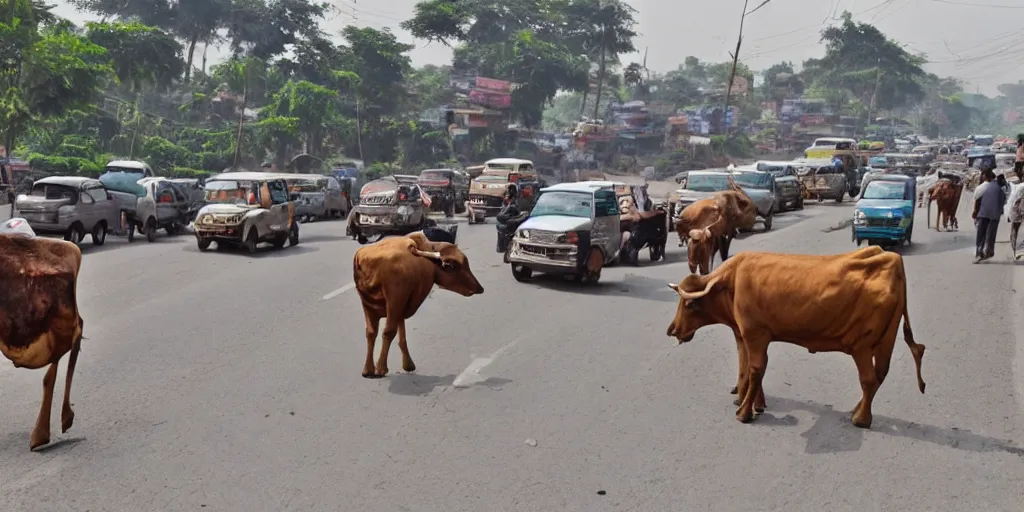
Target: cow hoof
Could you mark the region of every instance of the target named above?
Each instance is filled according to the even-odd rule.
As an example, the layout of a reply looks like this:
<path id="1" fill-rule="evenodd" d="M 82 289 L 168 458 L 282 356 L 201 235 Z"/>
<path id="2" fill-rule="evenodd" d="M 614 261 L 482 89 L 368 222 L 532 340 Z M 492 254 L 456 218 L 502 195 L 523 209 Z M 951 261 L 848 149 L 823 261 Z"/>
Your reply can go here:
<path id="1" fill-rule="evenodd" d="M 46 445 L 50 443 L 50 434 L 48 430 L 46 431 L 34 430 L 30 437 L 30 450 L 34 450 L 39 447 Z"/>
<path id="2" fill-rule="evenodd" d="M 734 400 L 733 403 L 735 406 L 739 406 L 741 403 L 740 398 L 739 400 L 738 398 Z"/>
<path id="3" fill-rule="evenodd" d="M 871 415 L 861 415 L 853 414 L 852 422 L 856 427 L 864 429 L 870 429 L 873 419 Z"/>
<path id="4" fill-rule="evenodd" d="M 378 376 L 375 370 L 372 366 L 368 368 L 364 368 L 361 374 L 364 378 L 372 379 L 374 378 L 378 378 Z"/>
<path id="5" fill-rule="evenodd" d="M 734 386 L 730 391 L 729 393 L 734 395 L 738 394 L 738 387 L 736 386 Z M 738 403 L 735 405 L 739 405 Z"/>
<path id="6" fill-rule="evenodd" d="M 72 427 L 74 419 L 74 413 L 70 408 L 62 412 L 62 419 L 61 423 L 62 427 L 62 433 L 65 433 Z"/>
<path id="7" fill-rule="evenodd" d="M 736 418 L 739 422 L 746 424 L 751 423 L 754 419 L 754 415 L 752 412 L 742 411 L 737 411 Z"/>
<path id="8" fill-rule="evenodd" d="M 374 375 L 377 378 L 382 378 L 386 376 L 390 370 L 386 367 L 379 367 L 375 370 Z"/>
<path id="9" fill-rule="evenodd" d="M 407 362 L 403 362 L 403 370 L 406 372 L 413 372 L 416 370 L 416 366 L 411 360 Z"/>
<path id="10" fill-rule="evenodd" d="M 755 413 L 759 415 L 764 413 L 766 409 L 766 405 L 756 405 L 754 408 Z"/>

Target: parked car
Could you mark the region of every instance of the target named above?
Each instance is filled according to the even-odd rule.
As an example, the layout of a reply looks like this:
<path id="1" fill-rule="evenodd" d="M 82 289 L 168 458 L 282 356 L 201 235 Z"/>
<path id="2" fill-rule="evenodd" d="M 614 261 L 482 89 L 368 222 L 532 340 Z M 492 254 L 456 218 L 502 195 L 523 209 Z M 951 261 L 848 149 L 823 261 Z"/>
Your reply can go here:
<path id="1" fill-rule="evenodd" d="M 446 217 L 452 217 L 457 213 L 462 213 L 466 210 L 465 205 L 469 198 L 470 181 L 467 174 L 453 169 L 427 169 L 420 173 L 417 182 L 422 190 L 430 196 L 432 202 L 430 210 L 444 212 Z"/>
<path id="2" fill-rule="evenodd" d="M 90 234 L 95 245 L 104 245 L 108 232 L 119 230 L 121 215 L 120 205 L 98 180 L 84 177 L 69 177 L 55 176 L 37 180 L 28 194 L 19 195 L 15 202 L 15 216 L 25 219 L 33 231 L 40 234 L 51 234 L 62 235 L 65 240 L 77 244 L 82 242 L 86 234 Z"/>
<path id="3" fill-rule="evenodd" d="M 777 194 L 777 186 L 775 178 L 771 173 L 752 170 L 734 170 L 732 174 L 734 180 L 752 200 L 757 210 L 757 214 L 763 219 L 764 230 L 769 231 L 772 226 L 774 216 L 778 209 L 779 200 Z"/>
<path id="4" fill-rule="evenodd" d="M 192 204 L 185 192 L 167 178 L 157 177 L 148 177 L 137 180 L 138 190 L 133 193 L 110 189 L 110 194 L 118 203 L 120 211 L 124 213 L 126 224 L 131 227 L 128 231 L 129 242 L 133 241 L 135 230 L 144 235 L 149 242 L 155 242 L 157 230 L 164 229 L 169 236 L 180 234 L 192 219 Z"/>
<path id="5" fill-rule="evenodd" d="M 295 174 L 281 174 L 277 176 L 288 183 L 290 193 L 296 195 L 296 216 L 302 219 L 311 220 L 317 218 L 343 218 L 349 210 L 348 202 L 337 179 L 330 176 Z"/>
<path id="6" fill-rule="evenodd" d="M 777 197 L 776 212 L 803 208 L 803 197 L 800 183 L 795 167 L 792 162 L 758 161 L 753 166 L 756 170 L 772 174 L 775 180 Z"/>
<path id="7" fill-rule="evenodd" d="M 353 208 L 346 231 L 346 236 L 353 236 L 363 244 L 371 237 L 398 236 L 421 230 L 427 226 L 427 212 L 430 204 L 424 204 L 429 198 L 424 198 L 417 183 L 418 177 L 406 175 L 392 175 L 383 177 L 365 184 L 360 193 L 360 203 Z"/>

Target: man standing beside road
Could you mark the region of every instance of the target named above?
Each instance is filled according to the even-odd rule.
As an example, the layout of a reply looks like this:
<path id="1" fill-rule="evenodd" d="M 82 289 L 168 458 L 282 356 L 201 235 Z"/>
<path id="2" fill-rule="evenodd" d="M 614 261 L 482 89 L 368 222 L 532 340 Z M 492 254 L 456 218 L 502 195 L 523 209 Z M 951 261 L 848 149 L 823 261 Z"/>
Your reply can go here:
<path id="1" fill-rule="evenodd" d="M 977 227 L 976 251 L 975 264 L 994 256 L 994 247 L 1000 214 L 1006 199 L 1003 190 L 995 182 L 995 173 L 988 167 L 982 173 L 983 182 L 974 192 L 975 200 L 972 215 Z"/>

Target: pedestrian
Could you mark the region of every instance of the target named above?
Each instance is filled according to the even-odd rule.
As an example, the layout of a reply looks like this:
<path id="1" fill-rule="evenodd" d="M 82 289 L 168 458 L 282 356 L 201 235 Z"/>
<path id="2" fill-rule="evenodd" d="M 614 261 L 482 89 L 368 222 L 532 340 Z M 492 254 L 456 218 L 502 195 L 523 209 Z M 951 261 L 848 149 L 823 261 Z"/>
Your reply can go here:
<path id="1" fill-rule="evenodd" d="M 974 192 L 975 198 L 972 215 L 977 227 L 976 250 L 975 264 L 994 256 L 994 249 L 996 234 L 998 230 L 998 221 L 1006 199 L 1003 190 L 995 181 L 995 175 L 991 168 L 986 168 L 982 173 L 983 182 Z"/>
<path id="2" fill-rule="evenodd" d="M 1015 261 L 1021 257 L 1017 253 L 1017 247 L 1018 233 L 1022 222 L 1024 222 L 1024 182 L 1013 185 L 1011 195 L 1010 193 L 1005 212 L 1008 220 L 1011 224 L 1010 241 L 1012 254 Z"/>
<path id="3" fill-rule="evenodd" d="M 1022 133 L 1017 135 L 1017 149 L 1014 167 L 1014 171 L 1018 178 L 1019 182 L 1024 183 L 1024 133 Z"/>

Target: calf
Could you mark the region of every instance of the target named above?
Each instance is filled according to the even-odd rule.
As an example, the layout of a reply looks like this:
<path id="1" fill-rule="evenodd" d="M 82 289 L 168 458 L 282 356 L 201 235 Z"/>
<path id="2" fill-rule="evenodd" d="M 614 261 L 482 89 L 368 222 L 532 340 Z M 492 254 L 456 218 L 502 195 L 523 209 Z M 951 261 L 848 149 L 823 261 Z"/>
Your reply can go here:
<path id="1" fill-rule="evenodd" d="M 706 275 L 711 271 L 715 252 L 721 247 L 723 240 L 729 237 L 721 231 L 725 220 L 723 216 L 719 216 L 717 220 L 705 227 L 698 229 L 691 229 L 688 234 L 688 263 L 691 274 L 697 273 L 699 269 L 701 275 Z M 727 258 L 723 252 L 723 261 Z"/>
<path id="2" fill-rule="evenodd" d="M 435 285 L 467 297 L 483 293 L 483 289 L 471 271 L 468 259 L 456 245 L 443 242 L 432 242 L 422 233 L 413 233 L 404 237 L 390 238 L 358 249 L 354 255 L 353 268 L 354 284 L 362 302 L 365 319 L 367 351 L 362 376 L 366 378 L 381 378 L 388 373 L 387 359 L 390 346 L 397 332 L 401 351 L 403 371 L 411 372 L 415 370 L 415 365 L 408 351 L 405 322 L 415 314 Z M 385 319 L 381 351 L 375 367 L 373 361 L 374 348 L 381 317 Z"/>
<path id="3" fill-rule="evenodd" d="M 18 368 L 38 369 L 48 367 L 43 380 L 43 399 L 36 423 L 30 437 L 30 450 L 50 443 L 50 418 L 53 394 L 59 361 L 65 354 L 69 354 L 61 417 L 62 432 L 66 432 L 73 424 L 74 416 L 69 397 L 82 338 L 83 322 L 77 306 L 76 288 L 82 257 L 80 250 L 75 244 L 47 238 L 34 238 L 20 234 L 0 236 L 0 344 L 0 352 Z"/>
<path id="4" fill-rule="evenodd" d="M 887 375 L 899 325 L 903 320 L 903 337 L 914 358 L 919 390 L 923 393 L 926 386 L 920 374 L 925 346 L 915 343 L 909 320 L 906 289 L 907 284 L 902 257 L 874 246 L 846 254 L 823 256 L 745 252 L 739 253 L 706 276 L 689 275 L 678 284 L 668 285 L 680 295 L 677 312 L 666 333 L 682 343 L 690 341 L 701 327 L 718 324 L 726 325 L 733 331 L 738 349 L 740 371 L 738 420 L 745 423 L 753 420 L 755 411 L 763 411 L 765 407 L 762 379 L 766 370 L 768 345 L 773 341 L 782 341 L 804 347 L 810 352 L 843 352 L 851 355 L 856 365 L 862 390 L 862 398 L 853 411 L 852 422 L 860 428 L 870 428 L 872 421 L 872 399 Z"/>

